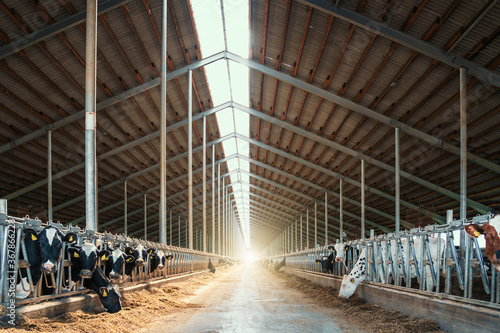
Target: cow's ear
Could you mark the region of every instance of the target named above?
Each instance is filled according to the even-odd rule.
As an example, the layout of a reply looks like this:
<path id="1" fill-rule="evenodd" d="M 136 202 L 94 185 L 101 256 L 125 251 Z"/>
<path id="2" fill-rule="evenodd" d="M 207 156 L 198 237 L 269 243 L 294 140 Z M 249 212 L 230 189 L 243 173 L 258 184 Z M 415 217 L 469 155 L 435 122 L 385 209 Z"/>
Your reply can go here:
<path id="1" fill-rule="evenodd" d="M 99 290 L 102 297 L 107 297 L 108 295 L 108 291 L 106 287 L 100 287 Z"/>
<path id="2" fill-rule="evenodd" d="M 171 255 L 167 255 L 166 258 L 167 260 L 171 260 L 173 257 L 173 255 L 169 254 Z"/>
<path id="3" fill-rule="evenodd" d="M 38 236 L 35 230 L 31 229 L 24 229 L 25 236 L 28 237 L 33 241 L 37 241 L 38 240 Z"/>
<path id="4" fill-rule="evenodd" d="M 317 259 L 314 261 L 319 264 L 321 263 L 321 260 Z"/>
<path id="5" fill-rule="evenodd" d="M 331 251 L 335 250 L 334 249 L 334 247 L 330 245 L 329 247 L 328 245 L 328 249 Z"/>
<path id="6" fill-rule="evenodd" d="M 67 250 L 67 251 L 70 255 L 71 258 L 79 258 L 79 253 L 78 255 L 79 249 L 73 247 L 69 247 Z"/>
<path id="7" fill-rule="evenodd" d="M 110 256 L 110 251 L 108 250 L 102 250 L 98 252 L 98 257 L 102 260 L 100 261 L 105 261 L 109 260 Z"/>
<path id="8" fill-rule="evenodd" d="M 346 251 L 350 248 L 349 247 L 347 244 L 345 247 L 345 251 Z"/>
<path id="9" fill-rule="evenodd" d="M 71 232 L 69 232 L 63 237 L 63 241 L 66 242 L 71 243 L 75 243 L 77 240 L 77 235 L 75 233 Z"/>
<path id="10" fill-rule="evenodd" d="M 331 261 L 332 265 L 334 262 L 332 259 Z"/>
<path id="11" fill-rule="evenodd" d="M 484 230 L 479 225 L 475 224 L 469 224 L 471 225 L 467 225 L 464 227 L 466 232 L 470 235 L 477 238 L 478 237 L 482 234 L 484 234 Z"/>
<path id="12" fill-rule="evenodd" d="M 127 255 L 125 258 L 125 262 L 128 263 L 134 262 L 135 261 L 135 257 L 131 255 Z"/>
<path id="13" fill-rule="evenodd" d="M 133 253 L 133 249 L 130 247 L 126 247 L 124 252 L 129 255 L 132 255 Z"/>

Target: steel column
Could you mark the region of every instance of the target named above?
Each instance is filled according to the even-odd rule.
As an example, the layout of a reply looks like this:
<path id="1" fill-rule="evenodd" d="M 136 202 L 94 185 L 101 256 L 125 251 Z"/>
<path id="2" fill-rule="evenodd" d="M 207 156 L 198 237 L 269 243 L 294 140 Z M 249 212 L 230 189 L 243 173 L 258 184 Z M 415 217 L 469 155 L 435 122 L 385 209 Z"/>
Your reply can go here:
<path id="1" fill-rule="evenodd" d="M 315 207 L 314 205 L 315 213 L 315 217 L 314 234 L 314 247 L 318 246 L 317 237 L 317 204 L 315 201 Z"/>
<path id="2" fill-rule="evenodd" d="M 47 216 L 48 221 L 52 221 L 53 219 L 53 212 L 52 191 L 52 134 L 51 136 L 52 132 L 50 129 L 47 133 L 47 163 L 48 195 L 48 218 Z"/>
<path id="3" fill-rule="evenodd" d="M 365 239 L 365 174 L 364 159 L 361 159 L 361 239 Z"/>
<path id="4" fill-rule="evenodd" d="M 211 167 L 212 173 L 212 178 L 211 176 L 212 182 L 212 211 L 211 215 L 212 219 L 212 242 L 211 251 L 214 255 L 216 253 L 215 248 L 215 145 L 213 145 L 212 148 L 212 169 Z"/>
<path id="5" fill-rule="evenodd" d="M 172 210 L 170 210 L 170 236 L 169 234 L 170 238 L 170 245 L 172 245 L 172 223 L 173 225 L 172 216 Z"/>
<path id="6" fill-rule="evenodd" d="M 207 232 L 206 221 L 206 164 L 207 166 L 206 157 L 206 118 L 204 115 L 203 120 L 203 156 L 202 160 L 203 168 L 203 200 L 202 198 L 203 204 L 203 231 L 202 244 L 203 252 L 207 252 L 207 240 L 206 236 Z"/>
<path id="7" fill-rule="evenodd" d="M 329 245 L 328 244 L 328 197 L 327 199 L 328 195 L 325 191 L 325 194 L 325 230 L 325 246 Z"/>
<path id="8" fill-rule="evenodd" d="M 192 130 L 193 126 L 192 113 L 192 72 L 190 69 L 188 72 L 188 168 L 188 207 L 189 245 L 189 249 L 193 249 L 193 189 L 193 185 L 192 176 L 193 178 L 192 169 Z"/>
<path id="9" fill-rule="evenodd" d="M 300 215 L 300 249 L 302 252 L 303 248 L 303 226 L 302 215 Z"/>
<path id="10" fill-rule="evenodd" d="M 147 240 L 147 195 L 145 192 L 144 197 L 144 240 Z"/>
<path id="11" fill-rule="evenodd" d="M 89 230 L 97 231 L 98 227 L 97 222 L 97 173 L 96 150 L 96 69 L 97 25 L 97 0 L 87 0 L 86 40 L 85 89 L 85 168 L 86 208 L 86 229 Z"/>
<path id="12" fill-rule="evenodd" d="M 162 0 L 162 33 L 161 37 L 162 41 L 161 46 L 161 97 L 160 138 L 160 210 L 159 233 L 159 243 L 166 244 L 166 178 L 166 122 L 167 124 L 166 116 L 167 100 L 166 102 L 167 88 L 167 83 L 166 79 L 167 73 L 167 17 L 168 19 L 167 9 L 168 5 L 166 0 Z"/>
<path id="13" fill-rule="evenodd" d="M 127 180 L 125 180 L 124 185 L 124 234 L 127 235 L 128 219 L 127 194 Z"/>
<path id="14" fill-rule="evenodd" d="M 306 248 L 309 249 L 309 217 L 308 210 L 306 210 Z"/>
<path id="15" fill-rule="evenodd" d="M 395 232 L 398 234 L 400 230 L 400 150 L 399 143 L 400 145 L 399 134 L 399 129 L 397 126 L 395 129 L 395 164 L 394 168 L 395 172 Z"/>
<path id="16" fill-rule="evenodd" d="M 340 230 L 340 234 L 339 232 L 340 238 L 340 242 L 343 242 L 343 198 L 343 181 L 344 180 L 340 179 L 339 184 L 339 210 Z"/>
<path id="17" fill-rule="evenodd" d="M 217 239 L 218 245 L 218 250 L 217 252 L 220 256 L 221 252 L 221 168 L 219 163 L 218 168 L 218 195 L 217 193 L 218 199 L 218 235 Z"/>

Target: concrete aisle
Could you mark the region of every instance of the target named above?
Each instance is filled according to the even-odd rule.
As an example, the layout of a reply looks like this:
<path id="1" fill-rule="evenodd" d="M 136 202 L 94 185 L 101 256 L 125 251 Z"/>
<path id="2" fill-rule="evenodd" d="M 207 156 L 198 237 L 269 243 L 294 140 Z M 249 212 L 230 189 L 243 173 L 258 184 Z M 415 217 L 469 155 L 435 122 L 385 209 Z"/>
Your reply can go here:
<path id="1" fill-rule="evenodd" d="M 283 279 L 272 272 L 261 267 L 256 264 L 244 264 L 225 273 L 218 282 L 200 289 L 188 302 L 201 305 L 196 309 L 187 309 L 181 313 L 166 317 L 147 328 L 144 332 L 283 332 L 352 332 L 354 328 L 342 323 L 342 331 L 331 314 L 337 310 L 323 308 L 304 299 L 299 292 L 285 287 Z"/>

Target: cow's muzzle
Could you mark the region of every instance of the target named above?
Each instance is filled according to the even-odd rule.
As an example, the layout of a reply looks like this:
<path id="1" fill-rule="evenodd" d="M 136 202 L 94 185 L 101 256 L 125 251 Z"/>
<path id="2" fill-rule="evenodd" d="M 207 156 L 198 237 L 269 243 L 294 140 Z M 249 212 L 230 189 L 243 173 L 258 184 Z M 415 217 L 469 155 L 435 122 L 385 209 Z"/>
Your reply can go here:
<path id="1" fill-rule="evenodd" d="M 119 279 L 119 274 L 115 273 L 110 273 L 109 276 L 110 279 L 115 280 Z"/>
<path id="2" fill-rule="evenodd" d="M 139 267 L 144 265 L 144 260 L 140 259 L 139 259 L 135 261 L 137 267 L 138 265 Z"/>
<path id="3" fill-rule="evenodd" d="M 42 271 L 46 272 L 47 273 L 52 273 L 56 271 L 56 266 L 52 264 L 47 263 L 42 266 Z"/>
<path id="4" fill-rule="evenodd" d="M 79 277 L 86 278 L 91 278 L 92 274 L 93 273 L 89 270 L 81 270 L 79 275 L 81 276 Z"/>

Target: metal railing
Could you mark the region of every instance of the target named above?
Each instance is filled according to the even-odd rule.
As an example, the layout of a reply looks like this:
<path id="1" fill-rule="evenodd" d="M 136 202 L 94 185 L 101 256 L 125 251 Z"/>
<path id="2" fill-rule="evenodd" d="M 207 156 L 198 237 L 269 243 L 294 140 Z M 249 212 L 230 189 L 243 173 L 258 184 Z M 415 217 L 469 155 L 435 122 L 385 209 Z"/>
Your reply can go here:
<path id="1" fill-rule="evenodd" d="M 96 233 L 91 231 L 83 230 L 76 226 L 65 227 L 60 223 L 49 222 L 45 223 L 36 218 L 32 219 L 27 216 L 23 218 L 9 216 L 4 213 L 0 213 L 0 303 L 7 306 L 13 298 L 14 288 L 17 283 L 17 277 L 21 269 L 26 269 L 29 288 L 24 292 L 31 292 L 29 298 L 17 300 L 16 305 L 39 302 L 38 301 L 85 293 L 87 290 L 77 288 L 83 281 L 71 281 L 71 263 L 69 255 L 66 250 L 69 244 L 63 243 L 62 251 L 63 257 L 58 263 L 57 272 L 47 274 L 43 273 L 38 283 L 34 285 L 32 279 L 30 266 L 28 262 L 23 230 L 29 228 L 39 232 L 48 226 L 54 226 L 64 233 L 71 232 L 76 233 L 78 237 L 76 245 L 81 245 L 85 242 L 91 242 L 100 250 L 111 248 L 124 250 L 128 246 L 133 247 L 140 244 L 147 248 L 153 248 L 158 251 L 162 250 L 167 254 L 173 255 L 172 260 L 167 260 L 162 270 L 157 269 L 150 273 L 149 255 L 144 266 L 134 268 L 130 277 L 126 278 L 124 270 L 118 281 L 121 286 L 125 286 L 155 279 L 162 279 L 168 276 L 184 274 L 208 269 L 208 262 L 210 258 L 213 265 L 218 266 L 219 260 L 223 256 L 142 240 L 121 235 L 116 235 L 109 233 Z M 42 281 L 55 291 L 49 295 L 42 295 Z M 105 271 L 105 262 L 99 262 L 100 267 Z M 19 259 L 22 252 L 25 259 Z"/>
<path id="2" fill-rule="evenodd" d="M 354 250 L 347 253 L 346 263 L 334 262 L 332 275 L 339 277 L 349 273 L 363 248 L 367 250 L 367 268 L 365 281 L 387 285 L 393 285 L 405 288 L 417 289 L 434 294 L 449 295 L 453 298 L 457 296 L 471 302 L 488 303 L 496 309 L 500 309 L 496 304 L 500 304 L 500 279 L 494 269 L 487 265 L 488 261 L 484 255 L 484 249 L 480 248 L 477 238 L 471 237 L 466 233 L 466 241 L 461 250 L 454 245 L 454 232 L 463 231 L 465 225 L 472 222 L 481 225 L 489 221 L 492 216 L 488 214 L 479 216 L 466 220 L 455 220 L 445 225 L 434 225 L 403 231 L 398 234 L 394 233 L 385 234 L 374 237 L 344 242 L 344 245 L 350 245 Z M 316 259 L 320 260 L 331 253 L 327 246 L 271 256 L 267 258 L 276 261 L 286 257 L 286 266 L 313 272 L 321 272 L 321 265 L 315 263 Z M 437 260 L 438 249 L 442 249 L 442 253 Z"/>

